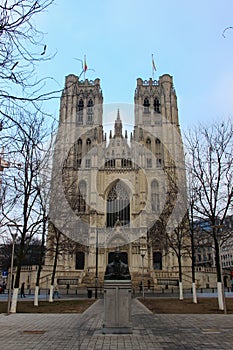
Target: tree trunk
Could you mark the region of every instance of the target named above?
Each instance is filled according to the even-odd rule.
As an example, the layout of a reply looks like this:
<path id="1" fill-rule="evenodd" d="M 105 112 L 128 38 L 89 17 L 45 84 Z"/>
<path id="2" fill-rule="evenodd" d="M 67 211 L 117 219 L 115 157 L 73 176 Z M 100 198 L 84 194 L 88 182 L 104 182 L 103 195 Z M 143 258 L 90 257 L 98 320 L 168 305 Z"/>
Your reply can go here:
<path id="1" fill-rule="evenodd" d="M 197 295 L 196 291 L 195 276 L 195 263 L 194 259 L 195 255 L 194 238 L 194 229 L 193 214 L 193 210 L 191 206 L 191 228 L 190 226 L 191 232 L 191 253 L 192 271 L 192 287 L 193 303 L 197 304 Z"/>
<path id="2" fill-rule="evenodd" d="M 22 262 L 24 253 L 24 249 L 25 243 L 24 244 L 25 236 L 25 235 L 24 230 L 21 238 L 19 255 L 18 257 L 16 274 L 13 292 L 12 301 L 10 311 L 10 313 L 16 313 L 17 308 L 18 296 L 19 287 L 21 270 Z"/>
<path id="3" fill-rule="evenodd" d="M 45 237 L 46 229 L 46 221 L 45 219 L 43 223 L 42 236 L 41 246 L 40 257 L 39 264 L 37 272 L 36 286 L 35 288 L 34 305 L 34 306 L 38 306 L 38 301 L 39 289 L 40 277 L 42 269 L 42 265 L 44 254 Z"/>
<path id="4" fill-rule="evenodd" d="M 38 302 L 39 290 L 39 286 L 36 286 L 35 289 L 34 302 L 34 306 L 38 306 Z"/>
<path id="5" fill-rule="evenodd" d="M 183 300 L 184 299 L 183 296 L 183 285 L 182 281 L 180 282 L 179 283 L 179 300 Z"/>
<path id="6" fill-rule="evenodd" d="M 10 313 L 16 313 L 17 305 L 18 298 L 18 294 L 19 288 L 14 287 L 12 299 L 10 311 Z"/>
<path id="7" fill-rule="evenodd" d="M 219 310 L 224 311 L 225 311 L 225 301 L 224 290 L 222 282 L 222 270 L 220 258 L 220 254 L 219 243 L 215 232 L 214 235 L 215 253 L 215 258 L 217 277 L 217 286 L 218 302 Z"/>
<path id="8" fill-rule="evenodd" d="M 49 302 L 53 302 L 53 293 L 55 277 L 57 265 L 58 256 L 59 252 L 60 235 L 60 232 L 57 232 L 56 239 L 56 244 L 54 260 L 53 269 L 51 279 L 51 284 L 50 291 Z"/>
<path id="9" fill-rule="evenodd" d="M 181 255 L 178 256 L 179 273 L 179 300 L 183 300 L 183 290 L 182 275 L 182 270 Z"/>
<path id="10" fill-rule="evenodd" d="M 193 283 L 192 284 L 192 289 L 193 299 L 193 303 L 197 304 L 195 303 L 197 303 L 197 299 L 196 286 L 195 282 Z"/>
<path id="11" fill-rule="evenodd" d="M 51 284 L 49 294 L 49 302 L 53 302 L 53 297 L 54 285 Z"/>

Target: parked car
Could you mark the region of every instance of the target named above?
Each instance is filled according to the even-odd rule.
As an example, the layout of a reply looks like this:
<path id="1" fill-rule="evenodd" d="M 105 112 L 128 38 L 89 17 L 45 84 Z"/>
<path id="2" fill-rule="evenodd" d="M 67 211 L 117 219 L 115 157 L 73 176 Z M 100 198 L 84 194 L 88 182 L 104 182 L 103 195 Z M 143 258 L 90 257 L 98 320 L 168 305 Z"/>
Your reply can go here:
<path id="1" fill-rule="evenodd" d="M 0 294 L 4 293 L 3 285 L 2 287 L 0 284 Z"/>

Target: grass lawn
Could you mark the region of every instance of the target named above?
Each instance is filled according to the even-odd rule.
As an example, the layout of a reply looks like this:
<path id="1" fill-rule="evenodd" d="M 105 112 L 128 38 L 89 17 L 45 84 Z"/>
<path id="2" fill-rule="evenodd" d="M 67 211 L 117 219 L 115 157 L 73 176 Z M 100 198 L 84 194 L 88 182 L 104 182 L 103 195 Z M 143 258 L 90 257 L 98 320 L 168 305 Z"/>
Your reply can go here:
<path id="1" fill-rule="evenodd" d="M 87 299 L 89 300 L 83 299 L 85 300 L 57 300 L 51 303 L 47 301 L 40 301 L 38 307 L 34 307 L 33 302 L 34 301 L 18 301 L 17 306 L 17 312 L 20 313 L 81 313 L 85 311 L 89 306 L 93 304 L 95 300 Z M 0 302 L 0 313 L 6 313 L 7 311 L 7 302 Z"/>
<path id="2" fill-rule="evenodd" d="M 217 298 L 199 298 L 197 304 L 193 303 L 191 298 L 184 299 L 183 301 L 173 298 L 145 298 L 144 301 L 141 297 L 139 300 L 149 309 L 154 313 L 169 314 L 223 314 L 223 311 L 218 310 L 218 303 Z M 233 298 L 227 298 L 226 302 L 227 314 L 233 314 Z"/>
<path id="3" fill-rule="evenodd" d="M 159 298 L 146 298 L 145 299 L 139 298 L 140 301 L 149 309 L 154 313 L 171 314 L 223 314 L 223 311 L 218 310 L 218 305 L 217 298 L 198 298 L 198 304 L 194 304 L 191 298 L 188 298 L 181 301 L 175 298 Z M 95 302 L 95 299 L 85 299 L 81 300 L 57 300 L 50 304 L 48 301 L 40 301 L 38 307 L 34 307 L 32 300 L 28 301 L 18 301 L 17 308 L 17 313 L 80 313 L 84 312 L 87 308 Z M 227 312 L 229 314 L 233 314 L 233 298 L 226 298 Z M 7 309 L 7 302 L 0 302 L 0 313 L 6 313 Z"/>

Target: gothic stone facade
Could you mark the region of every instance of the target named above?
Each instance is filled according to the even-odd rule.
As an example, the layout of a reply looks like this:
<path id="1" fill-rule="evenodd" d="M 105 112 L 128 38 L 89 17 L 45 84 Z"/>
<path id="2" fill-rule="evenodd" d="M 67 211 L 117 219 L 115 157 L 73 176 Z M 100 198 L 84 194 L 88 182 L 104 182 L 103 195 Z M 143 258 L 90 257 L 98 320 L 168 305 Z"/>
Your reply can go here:
<path id="1" fill-rule="evenodd" d="M 178 116 L 177 99 L 172 77 L 165 73 L 158 81 L 137 79 L 134 101 L 134 128 L 130 134 L 123 130 L 121 111 L 116 108 L 114 130 L 107 136 L 103 129 L 103 98 L 99 79 L 80 81 L 76 75 L 68 75 L 61 98 L 60 111 L 60 133 L 57 137 L 53 167 L 54 176 L 62 177 L 62 192 L 59 196 L 59 180 L 54 182 L 51 189 L 50 218 L 48 245 L 55 247 L 54 231 L 60 232 L 63 238 L 61 246 L 63 251 L 59 256 L 56 277 L 59 284 L 94 285 L 98 275 L 98 285 L 102 285 L 105 268 L 116 248 L 120 248 L 123 260 L 129 265 L 133 285 L 139 285 L 144 270 L 145 284 L 151 286 L 178 285 L 178 260 L 170 246 L 172 239 L 174 244 L 174 229 L 182 221 L 183 230 L 187 229 L 185 217 L 186 204 L 184 158 Z M 187 277 L 182 280 L 190 286 L 190 260 L 182 257 L 182 264 Z M 52 269 L 54 254 L 51 249 L 47 254 L 44 270 L 45 274 Z M 105 115 L 108 121 L 112 116 Z M 57 163 L 62 170 L 56 169 Z"/>

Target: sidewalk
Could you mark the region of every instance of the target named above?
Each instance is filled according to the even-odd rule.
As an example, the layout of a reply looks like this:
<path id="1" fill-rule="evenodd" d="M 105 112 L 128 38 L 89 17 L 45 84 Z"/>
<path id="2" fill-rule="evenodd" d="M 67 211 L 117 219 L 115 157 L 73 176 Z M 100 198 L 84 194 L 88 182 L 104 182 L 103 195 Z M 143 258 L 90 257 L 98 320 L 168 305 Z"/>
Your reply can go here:
<path id="1" fill-rule="evenodd" d="M 0 330 L 1 348 L 5 350 L 16 350 L 20 349 L 35 350 L 108 350 L 138 350 L 167 349 L 171 350 L 180 349 L 196 349 L 200 350 L 221 349 L 233 349 L 233 315 L 177 315 L 153 314 L 147 309 L 136 299 L 132 299 L 132 310 L 133 334 L 129 335 L 102 335 L 97 332 L 102 328 L 103 318 L 103 299 L 96 302 L 87 310 L 82 314 L 15 314 L 8 316 L 0 314 Z"/>

